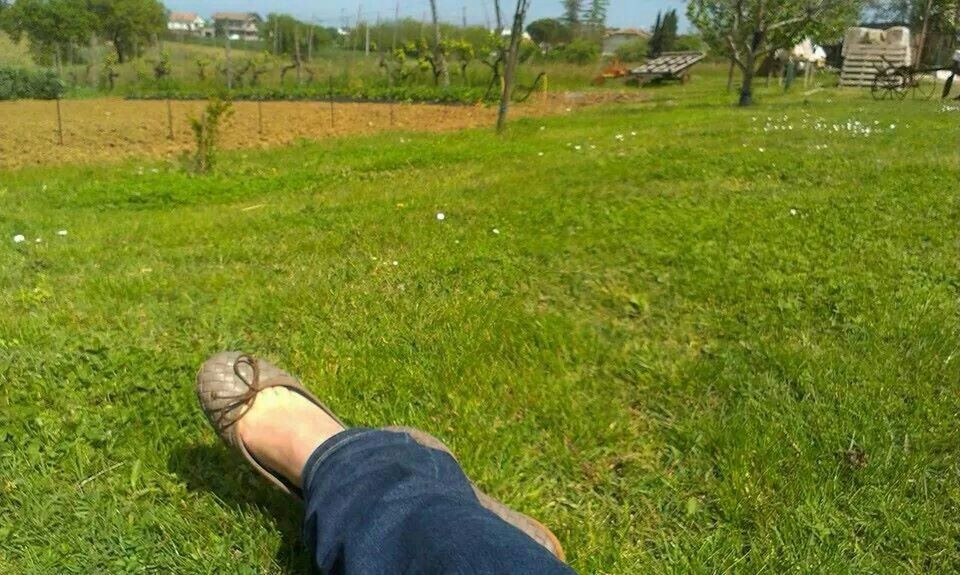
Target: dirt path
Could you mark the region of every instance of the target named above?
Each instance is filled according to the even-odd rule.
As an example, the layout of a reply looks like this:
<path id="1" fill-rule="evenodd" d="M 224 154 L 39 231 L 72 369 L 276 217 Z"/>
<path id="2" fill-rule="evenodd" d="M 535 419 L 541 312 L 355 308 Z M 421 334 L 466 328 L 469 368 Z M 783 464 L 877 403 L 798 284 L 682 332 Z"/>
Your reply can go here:
<path id="1" fill-rule="evenodd" d="M 64 145 L 57 145 L 56 103 L 52 101 L 30 101 L 0 102 L 0 169 L 31 165 L 56 165 L 68 163 L 95 163 L 133 157 L 173 158 L 192 147 L 189 117 L 198 117 L 204 105 L 203 101 L 175 101 L 171 103 L 174 138 L 168 140 L 167 102 L 99 98 L 86 100 L 65 100 L 61 102 Z M 300 138 L 319 139 L 356 134 L 367 134 L 394 129 L 425 131 L 442 131 L 493 125 L 496 113 L 494 106 L 441 106 L 421 104 L 380 104 L 334 103 L 333 125 L 328 102 L 266 102 L 262 104 L 263 134 L 259 133 L 257 103 L 237 101 L 233 117 L 223 131 L 223 147 L 227 149 L 260 148 L 285 144 Z M 558 94 L 537 102 L 515 105 L 514 116 L 539 116 L 564 112 L 568 109 L 610 101 L 636 100 L 642 97 L 640 93 L 597 92 L 586 94 Z"/>

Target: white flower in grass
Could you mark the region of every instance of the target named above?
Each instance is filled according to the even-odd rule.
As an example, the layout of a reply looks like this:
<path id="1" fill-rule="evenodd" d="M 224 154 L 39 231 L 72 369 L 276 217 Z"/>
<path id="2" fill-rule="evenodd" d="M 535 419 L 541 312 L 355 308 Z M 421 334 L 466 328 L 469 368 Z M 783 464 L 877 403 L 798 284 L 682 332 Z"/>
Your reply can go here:
<path id="1" fill-rule="evenodd" d="M 392 264 L 393 266 L 397 266 L 399 265 L 398 261 L 394 260 L 393 262 L 392 260 Z"/>
<path id="2" fill-rule="evenodd" d="M 889 129 L 893 130 L 896 129 L 896 124 L 890 124 Z"/>
<path id="3" fill-rule="evenodd" d="M 637 132 L 635 131 L 631 131 L 630 134 L 632 136 L 636 136 L 637 134 Z"/>
<path id="4" fill-rule="evenodd" d="M 543 155 L 544 157 L 544 153 L 542 152 L 538 152 L 538 156 L 542 157 Z"/>
<path id="5" fill-rule="evenodd" d="M 539 129 L 541 131 L 545 130 L 545 126 L 540 126 Z"/>
<path id="6" fill-rule="evenodd" d="M 580 151 L 582 149 L 580 145 L 575 145 L 574 148 L 576 151 Z"/>
<path id="7" fill-rule="evenodd" d="M 67 236 L 68 234 L 67 230 L 63 229 L 56 232 L 57 235 L 60 236 Z"/>
<path id="8" fill-rule="evenodd" d="M 765 149 L 763 147 L 759 147 L 758 150 L 760 153 L 764 153 L 765 151 Z"/>
<path id="9" fill-rule="evenodd" d="M 796 216 L 798 212 L 797 211 L 796 209 L 791 208 L 789 211 L 790 215 L 792 216 Z"/>
<path id="10" fill-rule="evenodd" d="M 35 243 L 40 243 L 42 242 L 42 238 L 38 237 L 35 239 Z"/>
<path id="11" fill-rule="evenodd" d="M 442 212 L 438 212 L 436 215 L 436 219 L 439 221 L 441 221 L 445 220 L 445 214 Z"/>
<path id="12" fill-rule="evenodd" d="M 624 139 L 624 135 L 622 134 L 617 134 L 616 136 L 615 134 L 615 139 L 619 141 L 623 141 Z"/>
<path id="13" fill-rule="evenodd" d="M 25 241 L 26 240 L 25 236 L 21 234 L 16 234 L 18 235 L 13 236 L 13 239 L 14 243 L 20 243 Z"/>
<path id="14" fill-rule="evenodd" d="M 496 228 L 494 228 L 491 230 L 494 235 L 498 235 L 500 234 L 500 230 Z"/>
<path id="15" fill-rule="evenodd" d="M 596 149 L 596 146 L 594 145 L 590 145 L 590 149 Z"/>

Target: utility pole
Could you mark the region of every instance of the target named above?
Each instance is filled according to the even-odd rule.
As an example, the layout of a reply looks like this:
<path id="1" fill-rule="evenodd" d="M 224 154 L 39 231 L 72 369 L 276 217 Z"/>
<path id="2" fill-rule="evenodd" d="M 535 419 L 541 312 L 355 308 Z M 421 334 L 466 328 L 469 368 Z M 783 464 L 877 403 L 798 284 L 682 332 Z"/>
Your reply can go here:
<path id="1" fill-rule="evenodd" d="M 467 8 L 465 4 L 463 7 L 462 5 L 462 26 L 465 30 L 467 26 Z"/>

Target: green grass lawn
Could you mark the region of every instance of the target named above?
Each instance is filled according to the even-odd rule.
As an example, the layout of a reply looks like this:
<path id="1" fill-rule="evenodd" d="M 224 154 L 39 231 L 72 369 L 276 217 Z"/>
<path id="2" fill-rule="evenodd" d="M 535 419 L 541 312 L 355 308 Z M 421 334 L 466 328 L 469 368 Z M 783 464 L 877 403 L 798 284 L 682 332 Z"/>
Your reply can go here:
<path id="1" fill-rule="evenodd" d="M 946 573 L 960 570 L 960 196 L 959 115 L 931 102 L 874 103 L 862 94 L 824 91 L 805 97 L 765 95 L 752 110 L 730 108 L 717 82 L 659 90 L 653 103 L 593 109 L 544 120 L 518 120 L 504 140 L 482 130 L 443 135 L 392 134 L 224 155 L 220 176 L 195 177 L 155 162 L 0 173 L 0 573 L 307 573 L 307 555 L 300 550 L 298 505 L 274 492 L 222 448 L 199 414 L 193 390 L 194 371 L 207 356 L 222 349 L 246 349 L 290 368 L 352 425 L 408 424 L 423 427 L 451 444 L 467 470 L 486 490 L 554 527 L 581 573 Z"/>

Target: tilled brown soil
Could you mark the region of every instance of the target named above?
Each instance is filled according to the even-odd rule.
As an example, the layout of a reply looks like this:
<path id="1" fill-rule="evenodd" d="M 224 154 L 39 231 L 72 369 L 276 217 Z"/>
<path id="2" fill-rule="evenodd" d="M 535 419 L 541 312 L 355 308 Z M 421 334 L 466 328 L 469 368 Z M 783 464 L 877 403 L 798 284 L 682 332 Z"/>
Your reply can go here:
<path id="1" fill-rule="evenodd" d="M 174 101 L 170 103 L 174 138 L 169 138 L 167 102 L 161 101 L 133 101 L 111 98 L 61 101 L 63 145 L 58 144 L 56 101 L 29 101 L 0 102 L 0 168 L 73 163 L 96 163 L 133 157 L 173 158 L 192 148 L 189 117 L 199 117 L 205 101 Z M 415 104 L 334 103 L 332 122 L 330 104 L 326 102 L 263 102 L 260 109 L 254 102 L 235 102 L 233 115 L 222 130 L 222 147 L 226 149 L 261 148 L 285 144 L 301 138 L 320 139 L 357 134 L 369 134 L 389 130 L 444 131 L 493 125 L 496 114 L 495 106 L 448 106 Z M 567 112 L 583 106 L 614 101 L 637 101 L 644 97 L 636 92 L 603 92 L 555 94 L 546 99 L 534 97 L 538 101 L 514 105 L 511 116 L 539 116 Z"/>

